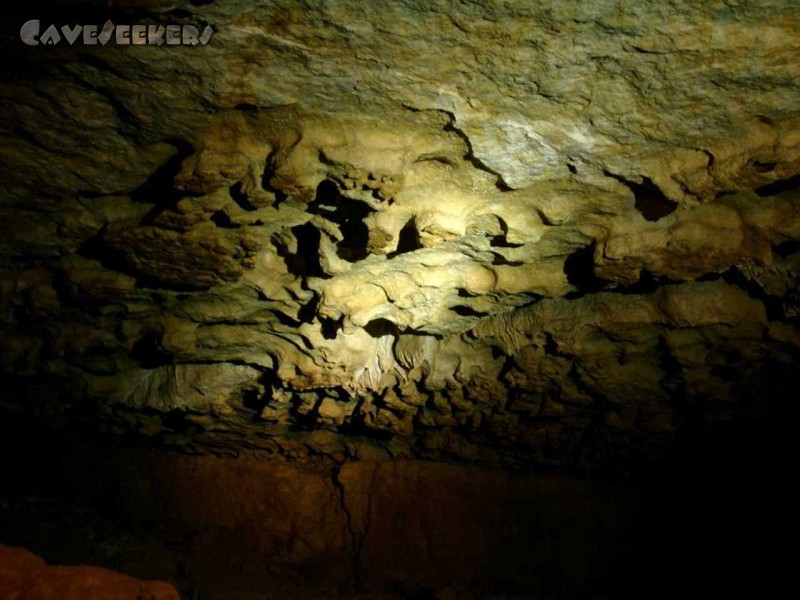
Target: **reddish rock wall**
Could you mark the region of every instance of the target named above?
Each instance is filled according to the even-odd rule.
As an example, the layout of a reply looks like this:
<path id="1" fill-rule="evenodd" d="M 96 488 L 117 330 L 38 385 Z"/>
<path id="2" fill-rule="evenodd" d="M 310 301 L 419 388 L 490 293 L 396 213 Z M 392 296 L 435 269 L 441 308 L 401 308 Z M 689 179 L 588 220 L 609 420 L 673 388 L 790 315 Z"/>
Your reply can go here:
<path id="1" fill-rule="evenodd" d="M 144 453 L 125 458 L 126 469 L 106 472 L 107 482 L 115 489 L 120 512 L 132 520 L 159 517 L 161 527 L 191 537 L 187 571 L 205 590 L 220 586 L 268 588 L 286 584 L 368 591 L 399 589 L 411 592 L 469 584 L 504 590 L 576 591 L 605 577 L 628 545 L 637 512 L 637 498 L 632 489 L 561 476 L 516 476 L 497 470 L 449 464 L 414 461 L 350 463 L 332 470 L 215 457 Z"/>

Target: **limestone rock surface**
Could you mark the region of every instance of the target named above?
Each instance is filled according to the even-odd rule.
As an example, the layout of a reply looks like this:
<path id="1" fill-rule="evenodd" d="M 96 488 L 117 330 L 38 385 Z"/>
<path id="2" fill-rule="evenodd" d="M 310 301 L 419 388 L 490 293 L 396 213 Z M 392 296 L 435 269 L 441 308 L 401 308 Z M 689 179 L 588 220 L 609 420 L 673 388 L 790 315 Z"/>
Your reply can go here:
<path id="1" fill-rule="evenodd" d="M 0 363 L 9 394 L 7 410 L 36 410 L 56 419 L 77 420 L 114 436 L 143 438 L 188 451 L 300 458 L 432 457 L 498 464 L 586 467 L 644 464 L 685 430 L 776 410 L 790 401 L 800 352 L 800 60 L 800 4 L 795 0 L 624 2 L 601 0 L 548 3 L 181 1 L 84 6 L 79 18 L 101 22 L 211 25 L 216 32 L 206 47 L 23 45 L 16 36 L 28 13 L 19 7 L 4 20 L 18 29 L 3 35 L 2 119 L 0 219 Z M 67 9 L 37 17 L 60 24 L 71 19 Z"/>

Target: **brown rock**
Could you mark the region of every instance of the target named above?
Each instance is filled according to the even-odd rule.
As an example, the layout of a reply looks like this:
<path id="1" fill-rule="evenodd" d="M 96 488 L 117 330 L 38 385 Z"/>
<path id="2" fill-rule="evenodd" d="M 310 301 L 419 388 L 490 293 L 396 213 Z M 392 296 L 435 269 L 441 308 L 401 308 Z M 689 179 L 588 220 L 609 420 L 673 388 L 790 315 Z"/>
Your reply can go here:
<path id="1" fill-rule="evenodd" d="M 86 566 L 72 567 L 48 567 L 43 560 L 23 549 L 0 546 L 0 597 L 11 600 L 179 600 L 178 594 L 172 585 L 162 582 L 141 581 L 107 569 Z"/>

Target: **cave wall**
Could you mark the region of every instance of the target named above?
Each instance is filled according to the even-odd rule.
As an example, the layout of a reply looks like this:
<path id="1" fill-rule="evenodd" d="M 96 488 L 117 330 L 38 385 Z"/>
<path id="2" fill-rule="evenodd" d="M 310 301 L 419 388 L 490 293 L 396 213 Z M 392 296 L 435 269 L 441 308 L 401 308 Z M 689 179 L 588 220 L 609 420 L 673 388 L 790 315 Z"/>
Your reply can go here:
<path id="1" fill-rule="evenodd" d="M 423 462 L 359 463 L 345 465 L 334 479 L 329 473 L 307 472 L 291 467 L 256 464 L 234 459 L 193 458 L 160 459 L 147 477 L 155 496 L 130 495 L 130 502 L 163 510 L 166 523 L 200 533 L 210 550 L 189 564 L 201 586 L 227 581 L 242 585 L 242 571 L 255 579 L 291 573 L 307 584 L 362 590 L 404 589 L 410 592 L 477 585 L 533 594 L 538 592 L 569 596 L 607 575 L 612 561 L 625 555 L 636 508 L 636 494 L 594 483 L 558 477 L 516 477 L 494 470 Z"/>
<path id="2" fill-rule="evenodd" d="M 7 9 L 2 89 L 3 143 L 1 244 L 2 368 L 10 408 L 90 423 L 114 437 L 148 437 L 157 445 L 228 454 L 252 450 L 277 457 L 386 458 L 454 458 L 483 464 L 542 465 L 607 472 L 642 469 L 682 432 L 785 407 L 797 356 L 799 115 L 796 2 L 693 3 L 568 2 L 513 5 L 336 2 L 317 4 L 221 0 L 214 2 L 35 3 Z M 98 22 L 212 25 L 215 34 L 205 46 L 23 45 L 17 27 L 29 17 L 47 23 Z"/>
<path id="3" fill-rule="evenodd" d="M 65 430 L 47 430 L 38 422 L 0 421 L 0 451 L 5 461 L 0 486 L 0 542 L 10 546 L 24 545 L 56 565 L 100 565 L 141 579 L 171 581 L 184 598 L 234 599 L 331 597 L 368 599 L 429 598 L 673 598 L 682 594 L 776 596 L 792 585 L 792 554 L 784 551 L 791 538 L 791 514 L 798 498 L 792 480 L 795 439 L 792 422 L 764 419 L 714 433 L 704 432 L 670 457 L 670 469 L 661 468 L 634 482 L 607 482 L 555 473 L 510 472 L 507 468 L 414 460 L 350 462 L 339 466 L 327 460 L 290 462 L 208 456 L 132 447 L 104 438 L 93 441 L 86 435 L 65 437 Z"/>
<path id="4" fill-rule="evenodd" d="M 460 464 L 419 461 L 358 461 L 334 468 L 177 453 L 70 442 L 51 435 L 36 446 L 16 440 L 14 447 L 31 453 L 18 473 L 7 473 L 0 484 L 0 529 L 5 543 L 27 545 L 53 562 L 81 565 L 87 558 L 141 578 L 172 581 L 185 597 L 236 598 L 386 597 L 397 598 L 433 595 L 448 597 L 567 597 L 621 587 L 622 565 L 629 560 L 640 510 L 640 492 L 636 486 L 604 483 L 560 475 L 534 475 Z M 106 552 L 80 549 L 86 543 L 110 547 Z M 106 518 L 118 524 L 111 534 L 103 530 Z M 60 502 L 46 513 L 32 506 Z"/>
<path id="5" fill-rule="evenodd" d="M 789 566 L 771 549 L 788 513 L 800 313 L 800 4 L 795 0 L 624 2 L 616 0 L 504 3 L 190 0 L 32 1 L 2 9 L 0 112 L 0 417 L 4 432 L 2 536 L 36 544 L 50 563 L 66 547 L 39 517 L 15 519 L 33 505 L 21 490 L 48 488 L 48 497 L 75 496 L 145 531 L 168 532 L 180 547 L 180 561 L 156 553 L 139 574 L 184 582 L 182 592 L 231 584 L 309 597 L 323 587 L 414 595 L 439 590 L 463 599 L 485 587 L 555 596 L 673 597 L 698 578 L 710 594 L 747 585 L 761 595 Z M 104 23 L 212 27 L 207 45 L 23 45 L 19 27 L 30 18 L 53 24 Z"/>

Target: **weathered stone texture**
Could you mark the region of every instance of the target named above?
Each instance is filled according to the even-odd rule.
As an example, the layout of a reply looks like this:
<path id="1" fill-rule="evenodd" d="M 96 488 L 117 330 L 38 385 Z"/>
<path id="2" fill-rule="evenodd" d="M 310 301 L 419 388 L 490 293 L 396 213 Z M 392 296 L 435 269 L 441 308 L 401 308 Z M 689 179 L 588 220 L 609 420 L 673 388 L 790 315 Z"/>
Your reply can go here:
<path id="1" fill-rule="evenodd" d="M 796 2 L 594 2 L 454 4 L 450 2 L 156 2 L 137 12 L 118 2 L 114 19 L 210 23 L 217 31 L 208 46 L 192 48 L 56 46 L 32 48 L 4 38 L 3 51 L 13 58 L 0 86 L 2 185 L 0 212 L 0 363 L 11 384 L 27 391 L 11 404 L 44 404 L 48 414 L 76 415 L 115 435 L 137 434 L 189 450 L 303 457 L 446 457 L 473 461 L 582 467 L 645 462 L 689 423 L 709 423 L 770 409 L 789 398 L 798 355 L 800 175 L 800 13 Z"/>

